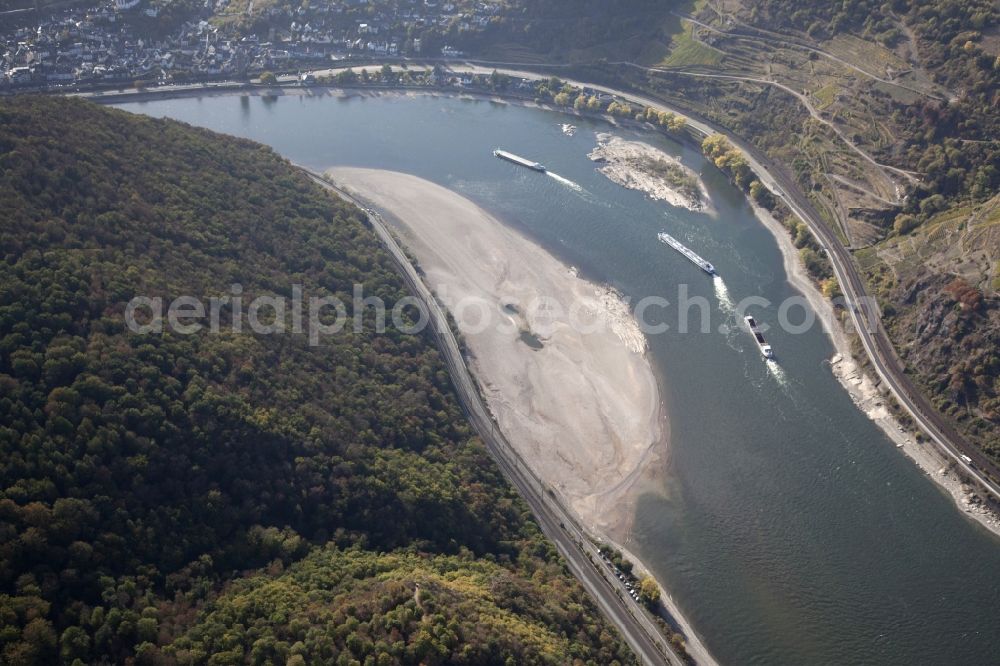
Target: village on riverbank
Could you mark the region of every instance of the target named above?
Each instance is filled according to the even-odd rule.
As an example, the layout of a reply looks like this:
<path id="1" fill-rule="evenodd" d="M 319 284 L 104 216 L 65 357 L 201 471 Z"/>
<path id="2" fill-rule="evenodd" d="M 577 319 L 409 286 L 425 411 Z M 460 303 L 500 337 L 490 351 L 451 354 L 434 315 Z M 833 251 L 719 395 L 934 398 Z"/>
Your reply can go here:
<path id="1" fill-rule="evenodd" d="M 225 79 L 247 79 L 269 71 L 291 71 L 315 68 L 343 61 L 359 61 L 375 57 L 458 57 L 464 53 L 445 42 L 453 30 L 468 35 L 484 29 L 501 12 L 501 4 L 462 0 L 443 3 L 412 3 L 408 7 L 386 2 L 359 3 L 351 1 L 293 7 L 222 1 L 200 4 L 147 0 L 108 0 L 102 3 L 38 8 L 29 5 L 0 12 L 4 27 L 0 29 L 0 91 L 13 92 L 114 85 L 150 86 Z"/>

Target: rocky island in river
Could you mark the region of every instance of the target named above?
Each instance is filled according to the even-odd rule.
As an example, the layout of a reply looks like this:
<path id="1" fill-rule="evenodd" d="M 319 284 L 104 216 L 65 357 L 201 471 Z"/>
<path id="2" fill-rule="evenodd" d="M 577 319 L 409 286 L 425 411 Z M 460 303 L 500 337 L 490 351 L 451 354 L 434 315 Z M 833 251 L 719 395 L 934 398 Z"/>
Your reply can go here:
<path id="1" fill-rule="evenodd" d="M 709 212 L 712 205 L 697 173 L 684 165 L 676 158 L 644 142 L 631 141 L 605 133 L 597 133 L 597 146 L 589 155 L 591 160 L 600 164 L 599 171 L 612 181 L 626 188 L 643 192 L 652 199 L 665 201 L 671 205 L 699 212 Z"/>

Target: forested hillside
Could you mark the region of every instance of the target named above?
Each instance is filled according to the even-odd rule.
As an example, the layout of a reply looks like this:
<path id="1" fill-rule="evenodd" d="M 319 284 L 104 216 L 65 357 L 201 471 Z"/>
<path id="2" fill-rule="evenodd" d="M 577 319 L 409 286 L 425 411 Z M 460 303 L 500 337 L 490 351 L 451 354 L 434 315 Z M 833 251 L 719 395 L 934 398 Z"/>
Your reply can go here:
<path id="1" fill-rule="evenodd" d="M 480 57 L 521 62 L 536 61 L 541 63 L 594 61 L 601 58 L 616 59 L 657 60 L 666 52 L 669 31 L 664 27 L 676 25 L 676 20 L 660 0 L 620 0 L 616 2 L 596 0 L 512 0 L 482 34 L 452 30 L 447 36 L 447 40 L 477 53 Z"/>
<path id="2" fill-rule="evenodd" d="M 233 307 L 223 308 L 220 332 L 136 334 L 125 329 L 124 306 L 135 295 L 208 298 L 241 285 L 245 303 L 259 295 L 290 296 L 294 284 L 311 296 L 335 295 L 350 306 L 354 283 L 394 304 L 406 292 L 359 210 L 329 196 L 267 148 L 172 122 L 145 118 L 75 100 L 22 97 L 0 101 L 0 591 L 0 663 L 9 664 L 94 663 L 498 663 L 629 662 L 633 659 L 539 532 L 524 504 L 505 482 L 462 417 L 442 361 L 428 336 L 376 331 L 369 312 L 359 333 L 349 327 L 312 347 L 303 334 L 267 335 L 232 331 Z"/>

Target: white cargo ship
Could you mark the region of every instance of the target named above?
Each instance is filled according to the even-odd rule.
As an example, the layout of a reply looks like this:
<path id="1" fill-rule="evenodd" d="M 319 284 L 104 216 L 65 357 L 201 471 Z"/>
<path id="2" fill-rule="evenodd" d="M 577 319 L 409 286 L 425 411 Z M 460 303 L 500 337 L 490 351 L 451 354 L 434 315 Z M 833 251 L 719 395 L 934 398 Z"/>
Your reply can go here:
<path id="1" fill-rule="evenodd" d="M 505 160 L 514 164 L 528 168 L 538 172 L 546 172 L 546 167 L 539 163 L 535 162 L 498 148 L 493 151 L 493 155 L 498 158 Z"/>
<path id="2" fill-rule="evenodd" d="M 751 316 L 745 316 L 745 321 L 759 348 L 763 356 L 768 359 L 772 359 L 774 356 L 772 348 L 766 341 L 755 319 Z"/>
<path id="3" fill-rule="evenodd" d="M 660 241 L 672 247 L 706 272 L 711 275 L 717 275 L 716 270 L 713 265 L 685 246 L 673 237 L 666 233 L 661 232 L 657 235 Z"/>

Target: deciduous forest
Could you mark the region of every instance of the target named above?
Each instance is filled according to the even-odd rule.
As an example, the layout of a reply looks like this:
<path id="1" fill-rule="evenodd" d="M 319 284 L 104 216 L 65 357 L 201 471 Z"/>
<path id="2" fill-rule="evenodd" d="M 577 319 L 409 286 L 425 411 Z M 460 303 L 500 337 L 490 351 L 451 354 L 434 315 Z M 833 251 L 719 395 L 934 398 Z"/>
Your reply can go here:
<path id="1" fill-rule="evenodd" d="M 238 283 L 247 302 L 258 295 L 290 296 L 293 284 L 314 296 L 336 295 L 349 305 L 354 283 L 391 304 L 407 293 L 361 211 L 327 194 L 267 147 L 172 122 L 141 117 L 72 99 L 20 97 L 0 101 L 0 604 L 0 661 L 6 664 L 97 663 L 182 664 L 391 663 L 632 663 L 633 657 L 572 577 L 467 425 L 435 346 L 427 334 L 377 333 L 370 312 L 358 333 L 349 327 L 311 347 L 304 334 L 266 335 L 232 331 L 233 308 L 224 308 L 219 332 L 139 334 L 125 328 L 124 305 L 135 296 L 163 297 L 228 295 Z"/>

